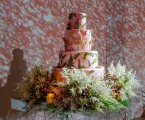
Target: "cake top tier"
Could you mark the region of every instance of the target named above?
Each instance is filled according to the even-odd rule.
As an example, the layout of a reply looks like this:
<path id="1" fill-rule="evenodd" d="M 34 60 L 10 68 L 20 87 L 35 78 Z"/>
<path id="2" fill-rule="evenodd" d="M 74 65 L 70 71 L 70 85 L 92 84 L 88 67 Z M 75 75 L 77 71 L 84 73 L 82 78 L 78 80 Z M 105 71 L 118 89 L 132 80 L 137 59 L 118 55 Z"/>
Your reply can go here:
<path id="1" fill-rule="evenodd" d="M 69 18 L 68 27 L 66 28 L 67 30 L 74 29 L 86 29 L 86 13 L 74 12 L 70 13 L 69 12 L 68 20 Z"/>

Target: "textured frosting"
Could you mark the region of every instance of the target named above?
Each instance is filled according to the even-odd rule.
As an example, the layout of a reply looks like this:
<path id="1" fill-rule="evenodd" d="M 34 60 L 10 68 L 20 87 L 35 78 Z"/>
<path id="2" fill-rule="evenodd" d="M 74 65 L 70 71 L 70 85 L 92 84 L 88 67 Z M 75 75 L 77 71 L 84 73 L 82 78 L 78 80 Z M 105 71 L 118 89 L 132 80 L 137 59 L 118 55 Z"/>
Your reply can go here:
<path id="1" fill-rule="evenodd" d="M 66 29 L 69 29 L 67 30 L 72 29 L 85 29 L 86 27 L 86 13 L 81 13 L 77 12 L 79 13 L 69 13 L 69 18 L 68 16 L 69 21 L 68 26 Z"/>
<path id="2" fill-rule="evenodd" d="M 98 76 L 103 76 L 104 74 L 104 68 L 105 67 L 101 66 L 97 68 L 93 68 L 81 69 L 76 69 L 78 70 L 82 70 L 88 75 L 92 75 L 93 78 L 100 77 Z M 65 82 L 66 81 L 65 78 L 62 78 L 60 72 L 62 72 L 62 68 L 54 68 L 54 72 L 53 73 L 56 81 L 59 82 Z M 69 70 L 71 70 L 70 68 Z"/>
<path id="3" fill-rule="evenodd" d="M 92 30 L 86 29 L 73 29 L 71 30 L 66 30 L 65 33 L 64 41 L 65 45 L 65 50 L 68 51 L 85 50 L 83 51 L 87 50 L 91 50 L 91 49 L 93 45 L 93 40 L 91 34 L 92 36 L 91 31 Z"/>
<path id="4" fill-rule="evenodd" d="M 61 68 L 64 67 L 70 68 L 73 67 L 77 69 L 77 68 L 81 69 L 82 68 L 86 69 L 84 68 L 94 68 L 98 66 L 98 52 L 96 51 L 63 51 L 65 52 L 60 52 L 59 58 L 60 62 L 59 60 L 59 65 Z"/>

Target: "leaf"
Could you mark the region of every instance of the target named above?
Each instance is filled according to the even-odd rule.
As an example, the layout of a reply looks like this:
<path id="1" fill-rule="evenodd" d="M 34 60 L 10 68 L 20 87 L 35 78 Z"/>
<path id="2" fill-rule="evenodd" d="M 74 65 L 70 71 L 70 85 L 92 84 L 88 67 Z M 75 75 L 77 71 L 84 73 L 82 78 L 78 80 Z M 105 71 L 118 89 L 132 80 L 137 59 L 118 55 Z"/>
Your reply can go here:
<path id="1" fill-rule="evenodd" d="M 97 66 L 95 67 L 97 68 L 101 68 L 101 66 L 99 65 Z"/>
<path id="2" fill-rule="evenodd" d="M 85 22 L 82 26 L 83 29 L 86 25 L 86 24 Z"/>
<path id="3" fill-rule="evenodd" d="M 80 69 L 84 69 L 86 67 L 82 66 L 81 65 Z"/>
<path id="4" fill-rule="evenodd" d="M 95 54 L 98 59 L 99 54 L 98 56 L 98 53 Z"/>
<path id="5" fill-rule="evenodd" d="M 62 56 L 62 60 L 63 59 L 68 55 L 66 54 Z"/>
<path id="6" fill-rule="evenodd" d="M 61 64 L 62 62 L 62 60 L 68 55 L 66 54 L 61 57 L 63 58 L 60 58 Z"/>
<path id="7" fill-rule="evenodd" d="M 89 55 L 93 57 L 95 56 L 95 53 L 91 53 L 90 51 Z"/>
<path id="8" fill-rule="evenodd" d="M 80 69 L 84 69 L 86 67 L 82 66 L 81 67 L 81 62 L 79 58 L 78 63 L 78 68 Z"/>
<path id="9" fill-rule="evenodd" d="M 69 59 L 66 65 L 70 68 L 70 67 L 74 67 L 74 64 L 72 54 L 71 54 Z"/>
<path id="10" fill-rule="evenodd" d="M 78 68 L 81 68 L 81 63 L 79 58 L 78 63 Z"/>
<path id="11" fill-rule="evenodd" d="M 82 18 L 86 18 L 87 16 L 80 14 L 79 14 Z"/>
<path id="12" fill-rule="evenodd" d="M 66 62 L 61 66 L 65 67 L 66 66 Z"/>
<path id="13" fill-rule="evenodd" d="M 90 73 L 94 73 L 96 71 L 92 70 L 91 69 Z"/>
<path id="14" fill-rule="evenodd" d="M 96 59 L 94 59 L 92 63 L 93 64 L 97 63 L 98 60 Z"/>
<path id="15" fill-rule="evenodd" d="M 88 54 L 87 51 L 84 55 L 83 59 L 85 59 L 85 61 Z"/>
<path id="16" fill-rule="evenodd" d="M 91 64 L 89 60 L 88 61 L 88 65 L 91 66 Z"/>
<path id="17" fill-rule="evenodd" d="M 74 55 L 74 59 L 77 59 L 80 54 L 81 53 L 78 53 Z"/>
<path id="18" fill-rule="evenodd" d="M 78 20 L 75 24 L 75 28 L 77 29 L 81 29 L 81 25 L 79 21 Z"/>
<path id="19" fill-rule="evenodd" d="M 121 104 L 127 107 L 129 107 L 129 102 L 126 100 L 122 101 L 119 101 Z"/>
<path id="20" fill-rule="evenodd" d="M 59 55 L 60 60 L 62 56 L 62 51 Z"/>

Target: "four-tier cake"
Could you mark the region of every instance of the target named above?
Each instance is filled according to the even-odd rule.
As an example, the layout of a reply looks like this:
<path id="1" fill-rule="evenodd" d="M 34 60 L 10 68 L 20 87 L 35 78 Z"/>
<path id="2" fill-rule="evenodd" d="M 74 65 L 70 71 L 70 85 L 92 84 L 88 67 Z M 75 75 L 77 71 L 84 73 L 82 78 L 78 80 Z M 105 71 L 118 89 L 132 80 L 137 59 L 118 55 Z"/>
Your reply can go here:
<path id="1" fill-rule="evenodd" d="M 59 54 L 59 65 L 54 70 L 54 75 L 56 80 L 59 81 L 63 81 L 63 77 L 62 79 L 60 73 L 61 72 L 63 67 L 69 68 L 71 71 L 71 68 L 76 68 L 76 69 L 85 71 L 85 73 L 89 75 L 90 73 L 95 79 L 95 77 L 102 76 L 104 73 L 104 68 L 103 66 L 99 66 L 98 61 L 98 51 L 91 51 L 93 46 L 93 42 L 94 40 L 92 37 L 92 32 L 90 29 L 86 29 L 86 13 L 74 12 L 76 13 L 69 13 L 68 20 L 69 18 L 69 21 L 67 27 L 65 31 L 64 38 L 63 38 L 65 45 L 65 51 L 61 51 Z"/>

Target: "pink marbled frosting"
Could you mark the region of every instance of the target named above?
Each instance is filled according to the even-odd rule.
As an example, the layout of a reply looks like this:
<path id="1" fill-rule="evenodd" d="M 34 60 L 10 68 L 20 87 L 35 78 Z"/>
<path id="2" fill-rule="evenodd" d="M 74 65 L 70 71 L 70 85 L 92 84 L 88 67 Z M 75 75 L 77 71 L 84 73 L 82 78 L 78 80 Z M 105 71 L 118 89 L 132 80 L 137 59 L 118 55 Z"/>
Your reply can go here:
<path id="1" fill-rule="evenodd" d="M 70 68 L 73 67 L 77 69 L 84 68 L 84 69 L 89 68 L 93 68 L 98 67 L 98 52 L 96 51 L 63 51 L 65 52 L 60 52 L 59 61 L 60 59 L 59 64 L 59 65 L 61 68 L 64 67 Z"/>
<path id="2" fill-rule="evenodd" d="M 86 51 L 86 50 L 90 50 L 92 49 L 93 41 L 91 34 L 91 30 L 87 29 L 73 29 L 71 30 L 66 30 L 65 33 L 64 41 L 65 45 L 65 50 L 68 51 L 74 51 L 79 50 L 77 51 L 81 50 Z"/>

